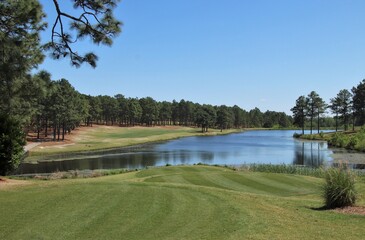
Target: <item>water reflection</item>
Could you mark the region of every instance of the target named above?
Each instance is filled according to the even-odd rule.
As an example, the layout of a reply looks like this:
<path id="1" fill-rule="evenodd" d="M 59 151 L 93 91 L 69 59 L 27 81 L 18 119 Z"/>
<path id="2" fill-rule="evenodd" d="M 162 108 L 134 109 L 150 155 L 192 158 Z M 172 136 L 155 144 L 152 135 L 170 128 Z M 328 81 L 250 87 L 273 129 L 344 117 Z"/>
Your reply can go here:
<path id="1" fill-rule="evenodd" d="M 333 159 L 329 156 L 332 152 L 327 147 L 326 142 L 320 142 L 298 141 L 292 138 L 294 131 L 251 131 L 243 133 L 222 136 L 202 137 L 192 137 L 175 140 L 158 144 L 153 144 L 107 151 L 91 152 L 71 156 L 61 155 L 51 159 L 45 159 L 37 164 L 32 164 L 22 163 L 16 174 L 33 173 L 45 173 L 57 171 L 61 171 L 91 169 L 113 169 L 120 168 L 137 169 L 144 168 L 148 166 L 160 166 L 168 164 L 174 165 L 203 163 L 207 164 L 234 165 L 257 163 L 284 164 L 294 164 L 318 167 Z"/>
<path id="2" fill-rule="evenodd" d="M 58 171 L 79 170 L 88 169 L 92 170 L 99 169 L 121 169 L 119 168 L 136 169 L 144 168 L 147 166 L 155 166 L 159 160 L 159 155 L 152 153 L 141 153 L 129 153 L 109 155 L 104 156 L 90 157 L 78 158 L 70 160 L 50 161 L 41 161 L 36 164 L 22 163 L 16 173 L 16 174 L 33 173 L 46 173 Z"/>
<path id="3" fill-rule="evenodd" d="M 304 165 L 308 166 L 317 167 L 324 165 L 326 161 L 330 161 L 331 159 L 330 155 L 332 151 L 328 150 L 327 142 L 297 141 L 296 140 L 295 147 L 295 153 L 293 161 L 293 164 L 298 165 Z"/>

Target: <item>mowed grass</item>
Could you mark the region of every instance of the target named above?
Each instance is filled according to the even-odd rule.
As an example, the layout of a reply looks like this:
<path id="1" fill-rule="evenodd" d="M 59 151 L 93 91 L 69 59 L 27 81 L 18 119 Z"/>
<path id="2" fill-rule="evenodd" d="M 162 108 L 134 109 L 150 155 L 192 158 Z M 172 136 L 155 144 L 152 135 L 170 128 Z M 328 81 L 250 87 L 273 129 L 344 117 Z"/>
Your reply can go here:
<path id="1" fill-rule="evenodd" d="M 45 181 L 31 181 L 31 185 L 9 187 L 0 189 L 0 213 L 2 217 L 0 224 L 0 239 L 363 239 L 365 232 L 365 216 L 347 215 L 331 211 L 314 210 L 324 205 L 320 196 L 323 179 L 303 176 L 267 173 L 256 173 L 232 170 L 225 168 L 205 166 L 177 166 L 150 169 L 118 175 L 97 178 Z M 365 194 L 364 183 L 359 183 L 360 193 Z M 364 204 L 363 200 L 358 204 Z"/>
<path id="2" fill-rule="evenodd" d="M 72 139 L 72 142 L 54 144 L 44 143 L 30 150 L 29 157 L 24 160 L 27 161 L 35 161 L 40 160 L 39 157 L 43 156 L 59 154 L 66 154 L 78 152 L 109 149 L 128 146 L 174 139 L 182 137 L 195 136 L 211 135 L 226 134 L 239 131 L 240 130 L 226 130 L 220 133 L 220 130 L 210 129 L 208 133 L 202 134 L 199 128 L 177 127 L 122 127 L 100 126 L 96 125 L 93 127 L 83 127 L 72 132 L 72 136 L 66 136 Z"/>

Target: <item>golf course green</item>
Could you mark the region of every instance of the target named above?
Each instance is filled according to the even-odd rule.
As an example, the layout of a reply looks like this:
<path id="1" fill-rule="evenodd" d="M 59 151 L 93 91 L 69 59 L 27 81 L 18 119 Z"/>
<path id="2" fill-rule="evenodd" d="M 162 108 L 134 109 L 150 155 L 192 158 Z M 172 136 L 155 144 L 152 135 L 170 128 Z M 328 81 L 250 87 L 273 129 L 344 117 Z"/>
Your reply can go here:
<path id="1" fill-rule="evenodd" d="M 209 166 L 169 166 L 104 177 L 80 179 L 40 180 L 15 181 L 11 179 L 0 184 L 0 211 L 2 218 L 0 222 L 0 239 L 362 239 L 365 235 L 365 216 L 340 213 L 336 211 L 320 210 L 323 205 L 321 190 L 324 179 L 304 176 L 269 173 L 256 173 L 244 171 L 234 171 L 228 168 Z M 365 194 L 365 183 L 360 181 L 357 186 L 360 194 Z M 363 206 L 365 202 L 360 199 L 358 205 Z"/>

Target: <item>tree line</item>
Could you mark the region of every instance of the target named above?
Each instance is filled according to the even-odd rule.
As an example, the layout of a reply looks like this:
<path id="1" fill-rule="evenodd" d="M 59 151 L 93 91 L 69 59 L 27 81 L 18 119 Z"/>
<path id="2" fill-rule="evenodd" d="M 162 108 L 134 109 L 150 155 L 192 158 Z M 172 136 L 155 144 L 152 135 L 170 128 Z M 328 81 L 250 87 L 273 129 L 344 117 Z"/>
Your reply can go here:
<path id="1" fill-rule="evenodd" d="M 301 128 L 303 135 L 305 127 L 309 125 L 311 135 L 314 127 L 314 123 L 316 120 L 317 132 L 319 133 L 321 124 L 324 114 L 329 110 L 334 116 L 334 125 L 337 132 L 340 126 L 346 131 L 347 131 L 351 125 L 353 131 L 356 126 L 363 126 L 365 123 L 365 78 L 357 86 L 352 88 L 351 91 L 344 89 L 340 90 L 336 96 L 330 99 L 328 104 L 314 91 L 310 92 L 307 96 L 303 95 L 297 98 L 295 105 L 291 110 L 293 113 L 293 124 Z"/>
<path id="2" fill-rule="evenodd" d="M 244 110 L 236 105 L 232 107 L 223 105 L 217 106 L 195 103 L 183 99 L 179 101 L 157 101 L 151 97 L 135 98 L 128 98 L 121 94 L 113 96 L 102 95 L 92 96 L 79 93 L 66 79 L 52 81 L 49 72 L 43 71 L 28 77 L 28 81 L 24 82 L 23 90 L 1 102 L 0 109 L 8 112 L 22 120 L 25 132 L 35 132 L 38 138 L 51 137 L 55 141 L 64 140 L 66 134 L 81 125 L 91 126 L 95 124 L 118 126 L 163 126 L 167 125 L 195 127 L 200 127 L 204 133 L 210 128 L 217 128 L 222 130 L 232 128 L 270 128 L 274 127 L 285 128 L 292 126 L 292 118 L 281 112 L 270 111 L 262 112 L 257 108 L 248 111 Z M 32 89 L 31 94 L 28 89 Z"/>

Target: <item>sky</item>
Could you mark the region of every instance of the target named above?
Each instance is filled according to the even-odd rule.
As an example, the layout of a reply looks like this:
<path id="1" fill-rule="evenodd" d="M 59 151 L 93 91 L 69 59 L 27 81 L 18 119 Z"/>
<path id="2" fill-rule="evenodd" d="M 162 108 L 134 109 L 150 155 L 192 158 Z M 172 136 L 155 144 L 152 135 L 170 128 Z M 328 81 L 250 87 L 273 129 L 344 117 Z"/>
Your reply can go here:
<path id="1" fill-rule="evenodd" d="M 67 59 L 57 61 L 48 58 L 39 66 L 39 70 L 48 70 L 54 80 L 65 78 L 81 93 L 96 96 L 122 94 L 127 97 L 151 97 L 158 101 L 187 100 L 201 104 L 224 105 L 230 106 L 237 105 L 246 110 L 250 110 L 257 107 L 263 112 L 270 110 L 291 114 L 290 110 L 299 96 L 315 91 L 328 103 L 342 89 L 350 90 L 365 78 L 365 1 L 361 0 L 227 0 L 123 0 L 115 10 L 115 17 L 123 22 L 122 32 L 115 40 L 111 47 L 93 45 L 88 38 L 77 46 L 77 51 L 83 53 L 92 51 L 98 55 L 99 60 L 95 69 L 85 64 L 80 68 L 73 68 Z M 40 0 L 47 15 L 47 20 L 52 24 L 55 18 L 55 11 L 52 1 Z M 42 42 L 50 41 L 50 29 L 42 33 Z M 72 11 L 66 0 L 61 0 L 59 5 L 66 10 Z"/>

